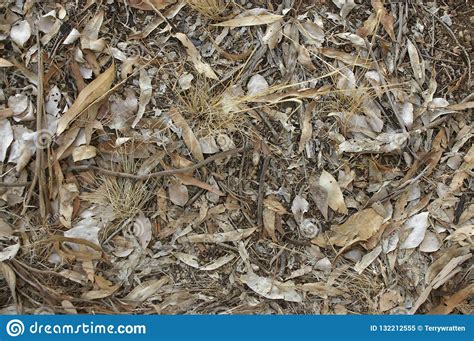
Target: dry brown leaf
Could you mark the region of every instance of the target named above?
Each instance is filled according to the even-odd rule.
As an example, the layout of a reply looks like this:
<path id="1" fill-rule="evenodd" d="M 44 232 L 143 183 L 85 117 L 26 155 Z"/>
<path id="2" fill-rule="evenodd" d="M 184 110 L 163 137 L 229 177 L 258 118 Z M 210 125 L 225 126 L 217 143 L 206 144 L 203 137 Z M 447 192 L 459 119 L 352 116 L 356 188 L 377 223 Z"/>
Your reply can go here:
<path id="1" fill-rule="evenodd" d="M 225 194 L 217 188 L 207 183 L 193 177 L 182 174 L 175 174 L 175 177 L 179 179 L 182 183 L 183 185 L 187 185 L 194 186 L 198 187 L 215 194 L 219 196 L 224 196 Z"/>
<path id="2" fill-rule="evenodd" d="M 466 300 L 474 296 L 474 284 L 470 284 L 470 285 L 458 291 L 436 307 L 427 313 L 428 314 L 443 315 L 450 314 L 455 308 Z"/>
<path id="3" fill-rule="evenodd" d="M 203 234 L 188 236 L 184 236 L 177 239 L 181 243 L 187 242 L 196 243 L 214 243 L 235 242 L 241 240 L 248 237 L 255 232 L 256 228 L 251 228 L 247 229 L 238 229 L 234 231 L 228 232 L 219 233 L 211 234 Z"/>
<path id="4" fill-rule="evenodd" d="M 402 298 L 399 292 L 395 290 L 391 289 L 389 289 L 383 293 L 380 298 L 379 303 L 379 308 L 380 312 L 384 312 L 389 310 L 397 306 L 402 302 Z"/>
<path id="5" fill-rule="evenodd" d="M 445 250 L 439 258 L 431 264 L 426 272 L 425 279 L 425 283 L 427 284 L 433 281 L 434 277 L 442 270 L 451 259 L 469 254 L 469 247 L 459 247 L 457 248 L 452 248 Z"/>
<path id="6" fill-rule="evenodd" d="M 363 58 L 357 55 L 353 55 L 342 51 L 331 48 L 319 48 L 318 51 L 325 56 L 329 58 L 340 60 L 346 64 L 353 66 L 355 65 L 366 68 L 372 68 L 373 62 L 369 59 Z"/>
<path id="7" fill-rule="evenodd" d="M 192 155 L 199 161 L 203 161 L 204 159 L 200 144 L 189 126 L 184 118 L 179 112 L 177 108 L 171 108 L 169 112 L 168 111 L 168 116 L 172 119 L 176 126 L 182 130 L 182 135 L 185 143 Z"/>
<path id="8" fill-rule="evenodd" d="M 416 80 L 419 84 L 423 84 L 425 79 L 425 75 L 424 66 L 420 59 L 417 48 L 411 40 L 407 38 L 407 47 L 411 65 Z"/>
<path id="9" fill-rule="evenodd" d="M 363 38 L 367 37 L 372 36 L 378 24 L 378 22 L 377 15 L 373 12 L 365 22 L 364 21 L 363 27 L 361 27 L 356 31 L 357 35 L 358 35 Z M 365 46 L 365 41 L 364 44 Z"/>
<path id="10" fill-rule="evenodd" d="M 275 243 L 277 240 L 275 233 L 275 227 L 276 213 L 268 208 L 264 208 L 263 211 L 263 225 L 265 230 Z"/>
<path id="11" fill-rule="evenodd" d="M 174 1 L 166 0 L 127 0 L 127 2 L 130 7 L 138 9 L 147 11 L 164 9 L 166 7 Z"/>
<path id="12" fill-rule="evenodd" d="M 179 32 L 173 35 L 173 36 L 181 42 L 186 49 L 188 54 L 189 58 L 198 72 L 205 75 L 206 77 L 217 80 L 219 78 L 212 69 L 210 65 L 202 61 L 199 52 L 189 38 L 184 34 Z"/>
<path id="13" fill-rule="evenodd" d="M 189 198 L 187 187 L 179 183 L 170 183 L 168 187 L 169 194 L 169 198 L 172 203 L 179 206 L 183 206 L 188 202 Z"/>
<path id="14" fill-rule="evenodd" d="M 339 296 L 344 295 L 344 291 L 340 289 L 331 286 L 325 283 L 319 282 L 316 282 L 312 283 L 306 283 L 298 286 L 299 289 L 313 295 L 316 295 L 324 299 L 326 299 L 331 296 Z"/>
<path id="15" fill-rule="evenodd" d="M 101 74 L 81 91 L 71 107 L 69 109 L 58 121 L 57 134 L 60 135 L 66 130 L 69 124 L 73 121 L 90 105 L 103 97 L 111 88 L 115 75 L 115 64 L 112 64 L 105 72 Z"/>
<path id="16" fill-rule="evenodd" d="M 143 282 L 135 287 L 132 291 L 128 293 L 128 295 L 124 297 L 124 300 L 136 301 L 137 302 L 142 302 L 146 300 L 156 293 L 162 286 L 168 283 L 169 278 L 164 276 L 164 277 Z"/>
<path id="17" fill-rule="evenodd" d="M 264 207 L 280 215 L 288 214 L 288 212 L 284 206 L 279 202 L 275 196 L 271 195 L 264 199 Z"/>
<path id="18" fill-rule="evenodd" d="M 0 262 L 0 272 L 3 276 L 3 278 L 6 282 L 7 283 L 10 290 L 11 296 L 14 300 L 16 304 L 17 300 L 16 291 L 16 275 L 11 266 L 4 262 Z"/>
<path id="19" fill-rule="evenodd" d="M 345 204 L 343 195 L 338 183 L 336 179 L 332 175 L 327 172 L 323 170 L 320 177 L 319 181 L 319 185 L 327 191 L 328 204 L 331 209 L 335 211 L 343 214 L 347 214 L 348 212 L 347 208 Z"/>
<path id="20" fill-rule="evenodd" d="M 302 296 L 296 292 L 296 286 L 290 281 L 284 282 L 280 282 L 272 278 L 263 277 L 259 276 L 252 272 L 248 272 L 250 273 L 241 276 L 240 280 L 256 293 L 266 298 L 271 299 L 282 299 L 286 301 L 293 302 L 302 302 Z"/>
<path id="21" fill-rule="evenodd" d="M 328 192 L 325 188 L 320 185 L 315 181 L 310 182 L 310 193 L 313 200 L 325 219 L 327 220 L 328 218 Z"/>
<path id="22" fill-rule="evenodd" d="M 303 113 L 301 121 L 301 135 L 299 143 L 298 153 L 300 153 L 304 150 L 305 146 L 310 140 L 312 136 L 312 132 L 313 132 L 311 121 L 312 119 L 313 111 L 317 103 L 313 101 L 307 106 Z"/>
<path id="23" fill-rule="evenodd" d="M 397 40 L 396 39 L 393 26 L 394 26 L 394 22 L 395 20 L 393 16 L 386 11 L 383 4 L 383 0 L 371 0 L 372 7 L 374 8 L 376 15 L 379 19 L 386 32 L 387 32 L 392 40 L 393 41 Z"/>
<path id="24" fill-rule="evenodd" d="M 361 260 L 355 264 L 354 269 L 359 275 L 373 262 L 375 261 L 382 251 L 382 246 L 378 245 L 375 249 L 363 256 Z"/>
<path id="25" fill-rule="evenodd" d="M 260 15 L 255 15 L 235 18 L 222 22 L 212 25 L 212 26 L 227 27 L 241 27 L 250 26 L 265 25 L 274 23 L 278 21 L 284 17 L 282 15 L 266 14 Z"/>
<path id="26" fill-rule="evenodd" d="M 84 293 L 81 297 L 84 299 L 88 300 L 101 299 L 109 296 L 116 292 L 120 287 L 122 285 L 118 284 L 115 284 L 103 289 L 93 290 Z"/>
<path id="27" fill-rule="evenodd" d="M 10 67 L 15 65 L 14 64 L 7 60 L 3 58 L 0 58 L 0 68 L 6 67 Z"/>
<path id="28" fill-rule="evenodd" d="M 328 247 L 329 245 L 333 245 L 341 247 L 345 247 L 359 241 L 365 241 L 377 233 L 382 226 L 384 218 L 377 213 L 374 209 L 368 208 L 354 214 L 343 224 L 339 225 L 332 225 L 330 231 L 328 231 L 328 242 L 324 236 L 320 235 L 310 242 L 322 247 Z"/>

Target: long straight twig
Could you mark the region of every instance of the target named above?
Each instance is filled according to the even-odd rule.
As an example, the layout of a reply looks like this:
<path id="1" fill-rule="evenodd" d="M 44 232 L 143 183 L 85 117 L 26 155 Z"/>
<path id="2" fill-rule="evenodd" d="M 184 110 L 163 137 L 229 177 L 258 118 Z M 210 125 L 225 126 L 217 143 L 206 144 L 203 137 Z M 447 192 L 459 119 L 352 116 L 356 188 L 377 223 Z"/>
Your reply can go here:
<path id="1" fill-rule="evenodd" d="M 263 160 L 259 180 L 259 184 L 257 200 L 257 220 L 258 226 L 262 226 L 263 224 L 263 200 L 265 184 L 265 180 L 266 174 L 270 159 L 270 155 L 266 155 Z"/>

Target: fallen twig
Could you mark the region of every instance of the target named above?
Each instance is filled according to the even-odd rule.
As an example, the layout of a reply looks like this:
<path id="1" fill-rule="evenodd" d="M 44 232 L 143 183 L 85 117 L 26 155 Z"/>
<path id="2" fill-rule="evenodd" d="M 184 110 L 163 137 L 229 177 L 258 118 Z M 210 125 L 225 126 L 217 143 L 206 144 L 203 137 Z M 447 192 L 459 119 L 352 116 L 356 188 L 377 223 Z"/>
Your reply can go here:
<path id="1" fill-rule="evenodd" d="M 257 202 L 257 222 L 258 226 L 262 226 L 263 224 L 263 201 L 265 182 L 265 178 L 270 159 L 270 155 L 266 155 L 263 160 L 259 180 L 259 184 Z"/>

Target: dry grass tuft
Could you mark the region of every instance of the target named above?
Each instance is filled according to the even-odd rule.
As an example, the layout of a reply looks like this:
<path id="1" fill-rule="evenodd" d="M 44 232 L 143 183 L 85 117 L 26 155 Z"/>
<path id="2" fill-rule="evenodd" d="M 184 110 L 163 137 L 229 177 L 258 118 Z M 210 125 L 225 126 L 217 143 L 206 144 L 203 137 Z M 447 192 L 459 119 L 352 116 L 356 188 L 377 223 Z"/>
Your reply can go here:
<path id="1" fill-rule="evenodd" d="M 115 218 L 120 221 L 124 221 L 135 216 L 144 209 L 151 196 L 151 192 L 148 187 L 148 182 L 137 181 L 130 179 L 116 177 L 100 176 L 96 181 L 96 187 L 89 193 L 84 194 L 83 198 L 88 201 L 95 204 L 112 207 Z M 136 173 L 139 167 L 132 157 L 122 156 L 118 171 L 129 173 Z"/>
<path id="2" fill-rule="evenodd" d="M 203 16 L 209 19 L 213 20 L 217 20 L 222 19 L 224 13 L 228 6 L 228 4 L 223 0 L 187 0 L 187 4 L 193 9 L 200 13 Z"/>
<path id="3" fill-rule="evenodd" d="M 189 89 L 178 93 L 178 97 L 181 109 L 187 117 L 191 118 L 196 128 L 196 132 L 201 136 L 211 135 L 225 130 L 230 131 L 236 130 L 244 120 L 245 114 L 241 111 L 236 109 L 240 103 L 238 97 L 231 95 L 230 87 L 222 91 L 213 86 L 207 78 L 199 76 L 193 82 Z"/>

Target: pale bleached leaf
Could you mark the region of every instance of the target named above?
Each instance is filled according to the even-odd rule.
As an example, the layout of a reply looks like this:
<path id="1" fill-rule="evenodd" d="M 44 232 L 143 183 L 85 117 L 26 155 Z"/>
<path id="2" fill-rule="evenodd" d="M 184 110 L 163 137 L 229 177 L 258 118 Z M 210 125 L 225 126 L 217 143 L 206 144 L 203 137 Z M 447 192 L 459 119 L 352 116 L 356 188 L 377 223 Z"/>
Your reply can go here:
<path id="1" fill-rule="evenodd" d="M 416 247 L 420 245 L 423 240 L 425 236 L 426 230 L 429 225 L 428 218 L 429 212 L 424 212 L 411 217 L 407 220 L 404 225 L 403 231 L 407 232 L 408 234 L 404 241 L 400 244 L 400 249 L 411 249 Z"/>
<path id="2" fill-rule="evenodd" d="M 271 299 L 282 299 L 286 301 L 293 302 L 302 302 L 302 298 L 300 294 L 297 293 L 295 285 L 291 281 L 284 282 L 280 282 L 272 278 L 262 277 L 255 274 L 251 272 L 240 277 L 240 280 L 256 293 L 266 298 Z"/>
<path id="3" fill-rule="evenodd" d="M 135 119 L 132 124 L 132 128 L 134 128 L 142 118 L 146 108 L 151 99 L 152 93 L 152 78 L 148 74 L 148 73 L 145 69 L 141 69 L 140 72 L 139 81 L 140 93 L 138 107 L 138 111 Z"/>
<path id="4" fill-rule="evenodd" d="M 163 277 L 159 279 L 153 279 L 142 283 L 138 285 L 124 297 L 124 300 L 128 300 L 133 301 L 142 302 L 146 300 L 152 296 L 164 285 L 169 281 L 169 277 Z"/>
<path id="5" fill-rule="evenodd" d="M 250 228 L 248 229 L 238 229 L 234 231 L 228 232 L 219 233 L 211 234 L 201 234 L 189 236 L 186 236 L 178 238 L 178 241 L 182 243 L 186 242 L 197 243 L 214 243 L 235 242 L 246 238 L 255 232 L 256 228 Z"/>
<path id="6" fill-rule="evenodd" d="M 300 195 L 296 195 L 292 203 L 291 210 L 294 216 L 295 220 L 299 223 L 303 220 L 303 217 L 306 212 L 308 212 L 309 208 L 309 204 L 307 200 L 301 196 Z"/>
<path id="7" fill-rule="evenodd" d="M 241 17 L 238 17 L 215 24 L 212 26 L 227 27 L 240 27 L 251 26 L 264 25 L 271 24 L 280 20 L 284 16 L 272 14 L 262 14 L 260 15 L 253 15 Z"/>
<path id="8" fill-rule="evenodd" d="M 7 152 L 7 151 L 14 139 L 13 132 L 11 125 L 8 119 L 0 119 L 0 162 L 4 162 Z"/>
<path id="9" fill-rule="evenodd" d="M 189 38 L 184 34 L 179 32 L 173 35 L 173 36 L 181 42 L 186 49 L 189 58 L 198 72 L 198 73 L 203 74 L 207 77 L 213 79 L 218 79 L 217 75 L 212 69 L 210 65 L 202 61 L 199 52 Z"/>
<path id="10" fill-rule="evenodd" d="M 323 170 L 320 177 L 319 181 L 319 185 L 326 190 L 327 194 L 328 202 L 329 207 L 333 210 L 346 215 L 348 211 L 344 199 L 342 192 L 336 179 L 329 173 Z"/>
<path id="11" fill-rule="evenodd" d="M 10 31 L 10 37 L 12 41 L 16 44 L 21 47 L 23 47 L 26 42 L 28 41 L 32 34 L 31 27 L 28 21 L 24 20 L 17 23 L 13 26 L 12 27 Z"/>
<path id="12" fill-rule="evenodd" d="M 10 260 L 14 258 L 18 252 L 20 248 L 20 244 L 18 242 L 17 244 L 11 245 L 2 249 L 0 252 L 0 262 L 7 261 L 5 260 Z"/>
<path id="13" fill-rule="evenodd" d="M 168 114 L 178 128 L 180 128 L 182 131 L 183 138 L 186 145 L 193 156 L 199 161 L 203 161 L 204 157 L 202 152 L 201 147 L 196 137 L 186 121 L 176 108 L 172 108 L 168 113 Z"/>

